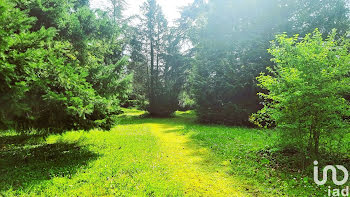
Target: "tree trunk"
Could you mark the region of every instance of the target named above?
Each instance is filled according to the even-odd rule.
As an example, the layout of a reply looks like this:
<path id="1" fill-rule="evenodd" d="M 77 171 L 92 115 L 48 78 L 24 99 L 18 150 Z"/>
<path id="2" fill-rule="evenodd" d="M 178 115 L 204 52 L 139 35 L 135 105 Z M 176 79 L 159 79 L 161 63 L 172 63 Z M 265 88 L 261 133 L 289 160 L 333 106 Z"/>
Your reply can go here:
<path id="1" fill-rule="evenodd" d="M 154 102 L 153 104 L 154 100 L 154 95 L 155 97 L 154 92 L 154 52 L 153 39 L 151 34 L 151 40 L 150 44 L 151 50 L 150 54 L 151 56 L 151 66 L 150 73 L 151 71 L 150 82 L 150 107 L 153 108 Z"/>
<path id="2" fill-rule="evenodd" d="M 157 34 L 157 44 L 156 42 L 157 46 L 157 52 L 156 67 L 156 87 L 158 87 L 158 83 L 159 69 L 159 55 L 160 51 L 159 53 L 160 49 L 159 44 L 160 40 L 159 31 L 159 25 L 158 23 Z"/>
<path id="3" fill-rule="evenodd" d="M 314 131 L 314 153 L 317 158 L 319 155 L 319 144 L 320 132 L 318 131 Z"/>

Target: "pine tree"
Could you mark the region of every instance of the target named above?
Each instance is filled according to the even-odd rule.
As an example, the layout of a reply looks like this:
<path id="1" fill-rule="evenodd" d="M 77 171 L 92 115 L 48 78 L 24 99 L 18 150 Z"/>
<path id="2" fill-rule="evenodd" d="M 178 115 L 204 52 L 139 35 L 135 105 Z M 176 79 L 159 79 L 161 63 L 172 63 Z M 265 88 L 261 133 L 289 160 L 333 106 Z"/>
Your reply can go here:
<path id="1" fill-rule="evenodd" d="M 130 89 L 131 76 L 126 74 L 127 59 L 123 55 L 123 40 L 119 40 L 121 32 L 119 25 L 115 23 L 108 13 L 100 10 L 94 11 L 90 10 L 87 1 L 60 1 L 45 0 L 41 1 L 20 1 L 13 3 L 6 1 L 2 2 L 3 11 L 1 16 L 2 30 L 4 34 L 3 39 L 7 42 L 1 43 L 3 51 L 2 68 L 7 71 L 0 75 L 0 80 L 4 82 L 0 91 L 2 96 L 0 103 L 5 106 L 0 110 L 0 121 L 3 127 L 12 127 L 19 126 L 24 129 L 29 127 L 42 128 L 86 128 L 97 126 L 107 128 L 111 126 L 113 115 L 120 113 L 119 104 L 125 100 Z"/>
<path id="2" fill-rule="evenodd" d="M 168 27 L 167 21 L 164 16 L 159 5 L 157 4 L 155 0 L 148 0 L 142 7 L 142 11 L 143 15 L 139 16 L 141 22 L 138 27 L 132 40 L 132 51 L 131 56 L 132 62 L 131 64 L 135 66 L 133 72 L 138 81 L 147 81 L 146 85 L 142 88 L 139 89 L 145 89 L 145 97 L 147 97 L 148 103 L 147 109 L 151 115 L 160 116 L 168 116 L 174 112 L 178 107 L 178 97 L 183 84 L 183 69 L 186 67 L 179 51 L 179 44 L 178 39 L 171 34 L 171 28 Z M 142 80 L 142 76 L 146 73 L 139 73 L 146 71 L 147 78 Z M 140 48 L 142 52 L 140 54 Z"/>

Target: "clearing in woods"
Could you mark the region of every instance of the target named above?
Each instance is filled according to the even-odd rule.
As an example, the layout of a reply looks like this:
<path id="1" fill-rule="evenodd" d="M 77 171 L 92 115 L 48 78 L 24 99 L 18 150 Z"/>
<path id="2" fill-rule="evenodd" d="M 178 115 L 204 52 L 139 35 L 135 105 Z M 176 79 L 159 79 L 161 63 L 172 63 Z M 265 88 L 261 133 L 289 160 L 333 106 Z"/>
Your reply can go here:
<path id="1" fill-rule="evenodd" d="M 125 109 L 125 113 L 118 118 L 117 125 L 109 131 L 96 130 L 84 131 L 69 131 L 58 134 L 42 134 L 38 130 L 20 134 L 14 131 L 2 132 L 0 136 L 0 196 L 137 196 L 269 196 L 281 194 L 278 189 L 269 190 L 271 183 L 266 181 L 266 174 L 260 173 L 260 166 L 256 166 L 255 152 L 262 149 L 266 145 L 268 137 L 266 133 L 254 129 L 238 128 L 211 125 L 201 125 L 194 122 L 195 116 L 193 112 L 177 112 L 174 118 L 148 118 L 140 117 L 144 112 L 136 110 Z M 241 176 L 246 172 L 250 172 L 245 176 Z M 261 175 L 259 180 L 255 175 Z"/>

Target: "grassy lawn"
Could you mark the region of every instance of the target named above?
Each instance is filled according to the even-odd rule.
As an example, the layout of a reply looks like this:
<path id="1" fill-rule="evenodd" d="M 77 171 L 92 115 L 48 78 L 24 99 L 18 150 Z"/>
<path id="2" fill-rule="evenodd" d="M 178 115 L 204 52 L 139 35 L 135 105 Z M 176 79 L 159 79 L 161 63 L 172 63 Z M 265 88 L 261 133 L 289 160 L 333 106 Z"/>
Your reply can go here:
<path id="1" fill-rule="evenodd" d="M 44 138 L 28 135 L 28 141 L 21 136 L 7 134 L 1 137 L 2 143 L 6 145 L 1 149 L 0 190 L 4 196 L 33 196 L 37 195 L 56 196 L 87 196 L 108 195 L 112 196 L 119 195 L 139 195 L 143 196 L 162 195 L 176 195 L 181 193 L 181 184 L 173 181 L 167 171 L 167 166 L 156 158 L 160 148 L 157 139 L 150 134 L 150 127 L 139 125 L 129 125 L 127 126 L 119 126 L 107 132 L 98 130 L 86 131 L 75 131 L 67 132 L 61 135 L 50 135 Z M 23 138 L 20 145 L 11 144 L 13 139 Z M 37 138 L 34 142 L 32 138 Z"/>
<path id="2" fill-rule="evenodd" d="M 271 159 L 266 151 L 277 136 L 274 131 L 211 125 L 202 125 L 195 123 L 195 116 L 192 111 L 184 112 L 178 112 L 174 118 L 145 118 L 137 117 L 144 113 L 136 110 L 126 110 L 125 114 L 119 117 L 117 126 L 109 131 L 94 130 L 88 131 L 70 131 L 59 134 L 44 135 L 35 131 L 25 134 L 17 134 L 13 132 L 0 132 L 0 194 L 7 196 L 148 196 L 312 196 L 324 189 L 315 188 L 311 179 L 297 172 L 289 171 L 284 171 L 271 167 Z"/>

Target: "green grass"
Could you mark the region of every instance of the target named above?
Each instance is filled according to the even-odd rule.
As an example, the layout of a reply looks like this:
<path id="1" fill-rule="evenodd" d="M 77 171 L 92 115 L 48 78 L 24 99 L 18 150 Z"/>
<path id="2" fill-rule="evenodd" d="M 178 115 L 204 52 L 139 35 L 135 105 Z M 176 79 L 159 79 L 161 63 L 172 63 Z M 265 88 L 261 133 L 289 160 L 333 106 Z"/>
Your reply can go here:
<path id="1" fill-rule="evenodd" d="M 232 195 L 239 196 L 314 196 L 327 194 L 321 188 L 317 188 L 310 177 L 311 169 L 307 169 L 303 175 L 297 171 L 288 170 L 274 166 L 275 162 L 269 153 L 274 141 L 278 140 L 276 131 L 213 125 L 200 125 L 195 122 L 195 115 L 192 111 L 184 112 L 177 112 L 173 118 L 147 118 L 144 112 L 131 109 L 125 109 L 125 114 L 119 116 L 116 127 L 108 131 L 95 130 L 87 131 L 68 131 L 61 134 L 42 134 L 36 131 L 25 134 L 18 134 L 14 132 L 0 132 L 0 194 L 7 196 L 137 196 L 224 196 Z"/>
<path id="2" fill-rule="evenodd" d="M 290 161 L 298 162 L 298 157 L 287 155 L 278 155 L 280 158 L 271 156 L 276 141 L 280 140 L 277 130 L 256 129 L 240 127 L 233 127 L 218 125 L 203 125 L 195 122 L 195 115 L 193 111 L 186 112 L 177 112 L 175 118 L 169 119 L 158 119 L 148 118 L 125 120 L 120 123 L 126 124 L 159 123 L 176 126 L 180 125 L 184 128 L 176 130 L 176 132 L 188 135 L 192 142 L 202 147 L 208 148 L 212 154 L 209 159 L 214 161 L 225 168 L 227 173 L 240 180 L 240 185 L 244 187 L 245 192 L 252 196 L 324 196 L 326 193 L 327 186 L 318 187 L 313 181 L 312 176 L 312 166 L 301 171 L 296 167 L 292 168 L 288 165 Z M 288 161 L 279 161 L 282 157 Z M 280 162 L 282 166 L 277 166 Z"/>
<path id="3" fill-rule="evenodd" d="M 128 195 L 146 196 L 153 195 L 178 195 L 181 185 L 171 180 L 167 173 L 166 165 L 156 160 L 156 154 L 159 150 L 157 139 L 150 134 L 150 128 L 139 125 L 131 125 L 127 126 L 118 126 L 108 132 L 96 130 L 86 131 L 75 131 L 67 132 L 61 135 L 50 135 L 44 138 L 33 135 L 20 136 L 14 135 L 1 137 L 4 146 L 1 150 L 2 161 L 0 171 L 0 191 L 3 196 L 33 196 L 37 195 L 56 196 L 73 196 Z M 21 144 L 12 144 L 11 139 L 25 139 L 38 138 L 34 143 L 30 143 L 26 140 Z"/>
<path id="4" fill-rule="evenodd" d="M 191 133 L 191 138 L 201 146 L 209 148 L 215 155 L 215 156 L 220 158 L 222 165 L 229 167 L 227 172 L 234 177 L 239 177 L 239 178 L 246 189 L 252 196 L 258 195 L 267 196 L 307 196 L 314 195 L 317 191 L 311 183 L 304 183 L 304 176 L 297 173 L 285 172 L 279 170 L 271 167 L 272 162 L 270 157 L 265 157 L 265 150 L 268 150 L 272 146 L 274 141 L 278 140 L 277 135 L 274 131 L 268 130 L 262 130 L 246 128 L 237 128 L 221 126 L 209 126 L 193 124 L 188 124 L 183 131 L 185 133 Z"/>

